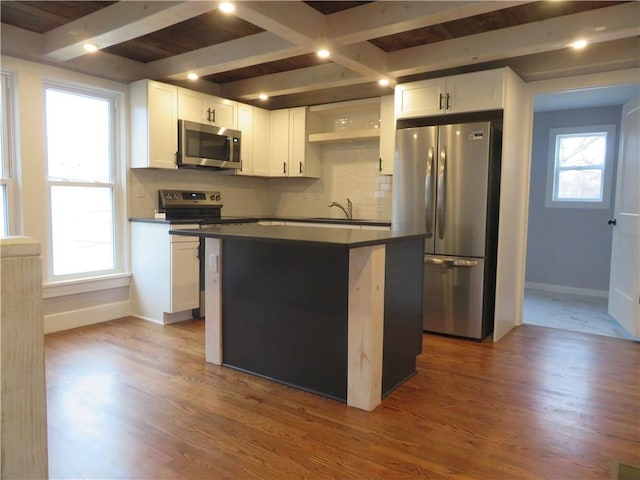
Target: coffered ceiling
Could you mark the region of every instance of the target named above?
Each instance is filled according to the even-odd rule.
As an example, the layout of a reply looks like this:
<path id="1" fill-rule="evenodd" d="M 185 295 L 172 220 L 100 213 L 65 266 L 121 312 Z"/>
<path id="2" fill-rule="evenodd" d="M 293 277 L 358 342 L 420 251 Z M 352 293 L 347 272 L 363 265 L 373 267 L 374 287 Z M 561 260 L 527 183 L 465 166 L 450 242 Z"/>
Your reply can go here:
<path id="1" fill-rule="evenodd" d="M 51 64 L 123 82 L 151 78 L 270 108 L 337 101 L 392 93 L 393 83 L 507 65 L 527 81 L 640 66 L 640 2 L 611 1 L 305 1 L 239 1 L 233 14 L 223 14 L 217 1 L 1 1 L 2 54 Z M 572 50 L 567 45 L 582 37 L 590 43 L 584 50 Z M 321 59 L 314 53 L 322 47 L 331 50 L 329 59 Z M 88 41 L 101 49 L 89 55 L 82 47 Z M 187 73 L 196 73 L 201 77 L 194 81 L 187 80 Z M 257 99 L 262 92 L 271 97 L 263 103 Z M 380 87 L 378 79 L 390 80 L 390 86 Z"/>

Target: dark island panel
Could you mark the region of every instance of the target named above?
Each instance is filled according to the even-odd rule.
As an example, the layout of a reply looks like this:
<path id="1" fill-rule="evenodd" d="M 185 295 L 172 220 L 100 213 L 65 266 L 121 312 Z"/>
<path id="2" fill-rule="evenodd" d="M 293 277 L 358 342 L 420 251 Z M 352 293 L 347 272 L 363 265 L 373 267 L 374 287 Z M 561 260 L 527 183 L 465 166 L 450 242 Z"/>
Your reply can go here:
<path id="1" fill-rule="evenodd" d="M 384 318 L 382 396 L 387 395 L 415 373 L 416 357 L 422 352 L 423 288 L 423 262 L 424 242 L 421 238 L 405 242 L 386 245 L 385 267 Z"/>
<path id="2" fill-rule="evenodd" d="M 348 280 L 348 250 L 322 247 L 317 245 L 278 243 L 248 238 L 236 238 L 222 241 L 222 286 L 223 308 L 222 339 L 223 361 L 225 365 L 244 370 L 345 402 L 347 394 Z"/>

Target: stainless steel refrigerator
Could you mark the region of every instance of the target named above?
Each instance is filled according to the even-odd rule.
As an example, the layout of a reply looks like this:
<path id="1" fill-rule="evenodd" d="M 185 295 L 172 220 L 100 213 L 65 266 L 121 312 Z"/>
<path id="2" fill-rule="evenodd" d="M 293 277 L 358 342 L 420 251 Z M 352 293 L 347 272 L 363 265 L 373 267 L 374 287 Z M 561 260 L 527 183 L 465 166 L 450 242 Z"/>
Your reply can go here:
<path id="1" fill-rule="evenodd" d="M 477 122 L 461 124 L 402 128 L 399 123 L 396 138 L 396 156 L 394 170 L 393 201 L 393 227 L 403 229 L 425 228 L 427 232 L 424 261 L 424 330 L 481 340 L 492 331 L 495 297 L 495 274 L 501 142 L 500 125 L 494 122 Z"/>

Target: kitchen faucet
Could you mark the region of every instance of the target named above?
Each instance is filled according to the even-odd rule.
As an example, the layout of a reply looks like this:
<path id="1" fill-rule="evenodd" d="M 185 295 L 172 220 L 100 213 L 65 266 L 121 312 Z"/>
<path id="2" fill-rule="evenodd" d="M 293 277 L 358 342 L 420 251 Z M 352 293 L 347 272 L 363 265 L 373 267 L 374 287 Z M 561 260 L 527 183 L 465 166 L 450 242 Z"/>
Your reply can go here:
<path id="1" fill-rule="evenodd" d="M 346 208 L 342 205 L 341 204 L 336 202 L 332 202 L 328 204 L 328 207 L 332 207 L 335 206 L 341 209 L 345 214 L 347 219 L 351 220 L 353 217 L 353 205 L 350 199 L 348 197 L 347 200 L 347 208 Z"/>

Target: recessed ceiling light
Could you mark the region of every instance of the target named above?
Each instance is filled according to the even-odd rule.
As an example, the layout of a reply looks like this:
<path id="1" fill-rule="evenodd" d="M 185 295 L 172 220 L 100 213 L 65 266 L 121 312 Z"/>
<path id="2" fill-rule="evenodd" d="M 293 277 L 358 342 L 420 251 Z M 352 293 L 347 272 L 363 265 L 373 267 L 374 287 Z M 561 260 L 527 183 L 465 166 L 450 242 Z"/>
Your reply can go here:
<path id="1" fill-rule="evenodd" d="M 94 52 L 95 52 L 99 49 L 98 48 L 96 45 L 89 43 L 87 43 L 83 45 L 84 50 L 91 53 Z"/>
<path id="2" fill-rule="evenodd" d="M 326 49 L 321 49 L 317 51 L 317 55 L 321 58 L 327 58 L 330 56 L 330 52 Z"/>
<path id="3" fill-rule="evenodd" d="M 263 93 L 262 92 L 259 96 L 259 99 L 264 101 L 265 100 L 266 100 L 270 97 L 267 94 Z"/>
<path id="4" fill-rule="evenodd" d="M 235 11 L 235 7 L 232 3 L 228 2 L 223 2 L 219 4 L 219 9 L 224 13 L 232 13 Z"/>
<path id="5" fill-rule="evenodd" d="M 389 80 L 384 78 L 378 81 L 379 85 L 384 86 L 388 86 L 389 84 Z"/>
<path id="6" fill-rule="evenodd" d="M 187 77 L 190 80 L 197 80 L 199 77 L 200 76 L 195 73 L 192 72 L 188 74 Z"/>
<path id="7" fill-rule="evenodd" d="M 571 47 L 575 49 L 581 49 L 586 47 L 588 43 L 587 42 L 586 40 L 582 39 L 580 40 L 578 40 L 570 44 L 570 48 Z"/>

